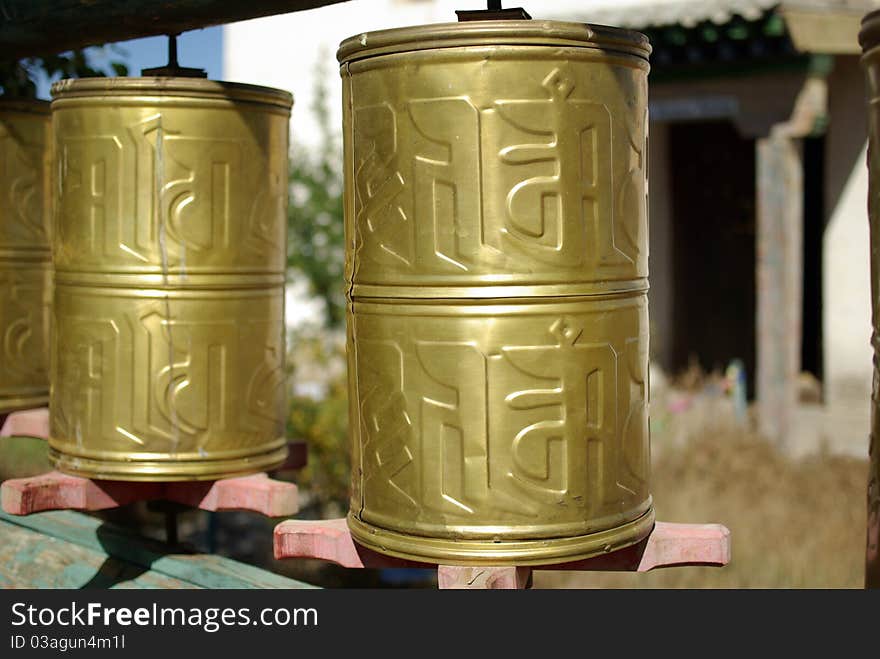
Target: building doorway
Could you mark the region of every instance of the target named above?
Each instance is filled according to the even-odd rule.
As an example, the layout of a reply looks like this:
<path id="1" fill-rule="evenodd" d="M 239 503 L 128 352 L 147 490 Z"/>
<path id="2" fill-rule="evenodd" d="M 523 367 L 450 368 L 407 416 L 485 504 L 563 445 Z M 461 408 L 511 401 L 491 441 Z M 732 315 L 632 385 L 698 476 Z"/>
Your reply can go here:
<path id="1" fill-rule="evenodd" d="M 748 398 L 753 400 L 756 362 L 755 334 L 756 292 L 755 267 L 756 183 L 755 140 L 742 137 L 730 121 L 671 123 L 668 142 L 673 238 L 673 329 L 671 361 L 674 373 L 684 370 L 694 358 L 704 370 L 724 370 L 733 359 L 740 359 L 746 367 Z"/>

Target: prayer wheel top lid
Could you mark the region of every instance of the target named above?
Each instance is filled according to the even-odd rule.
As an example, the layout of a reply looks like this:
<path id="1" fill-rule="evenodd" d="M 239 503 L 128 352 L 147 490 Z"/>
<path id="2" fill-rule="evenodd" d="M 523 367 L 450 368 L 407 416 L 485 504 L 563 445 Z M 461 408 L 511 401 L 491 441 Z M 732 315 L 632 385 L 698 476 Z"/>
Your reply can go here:
<path id="1" fill-rule="evenodd" d="M 51 88 L 52 97 L 56 101 L 80 97 L 89 98 L 106 95 L 116 98 L 123 96 L 181 96 L 217 100 L 226 100 L 239 103 L 249 102 L 276 107 L 286 112 L 290 111 L 294 99 L 290 92 L 273 88 L 247 84 L 208 80 L 200 78 L 183 77 L 151 76 L 149 77 L 122 77 L 66 79 L 54 83 Z"/>
<path id="2" fill-rule="evenodd" d="M 866 51 L 880 44 L 880 9 L 869 12 L 863 17 L 859 34 L 859 42 L 863 50 Z"/>
<path id="3" fill-rule="evenodd" d="M 383 30 L 358 34 L 341 42 L 336 58 L 343 64 L 375 56 L 429 49 L 461 47 L 510 45 L 515 46 L 531 45 L 591 48 L 634 55 L 647 59 L 652 49 L 646 36 L 636 31 L 618 28 L 580 23 L 546 20 L 480 20 L 452 23 L 443 23 Z"/>

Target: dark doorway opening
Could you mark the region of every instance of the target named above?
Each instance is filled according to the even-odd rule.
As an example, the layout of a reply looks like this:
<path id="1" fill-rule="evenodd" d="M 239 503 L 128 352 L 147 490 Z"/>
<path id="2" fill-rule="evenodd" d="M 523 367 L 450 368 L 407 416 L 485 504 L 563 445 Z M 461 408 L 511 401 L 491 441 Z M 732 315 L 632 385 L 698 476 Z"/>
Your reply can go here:
<path id="1" fill-rule="evenodd" d="M 669 135 L 669 155 L 674 255 L 672 366 L 674 371 L 684 370 L 694 358 L 703 369 L 723 371 L 733 359 L 740 359 L 746 368 L 748 397 L 754 399 L 755 351 L 755 223 L 756 217 L 755 140 L 742 137 L 730 121 L 671 124 Z"/>
<path id="2" fill-rule="evenodd" d="M 804 191 L 803 282 L 802 332 L 801 370 L 808 372 L 821 382 L 823 378 L 822 286 L 822 253 L 825 224 L 824 201 L 825 159 L 825 137 L 816 137 L 803 140 Z"/>

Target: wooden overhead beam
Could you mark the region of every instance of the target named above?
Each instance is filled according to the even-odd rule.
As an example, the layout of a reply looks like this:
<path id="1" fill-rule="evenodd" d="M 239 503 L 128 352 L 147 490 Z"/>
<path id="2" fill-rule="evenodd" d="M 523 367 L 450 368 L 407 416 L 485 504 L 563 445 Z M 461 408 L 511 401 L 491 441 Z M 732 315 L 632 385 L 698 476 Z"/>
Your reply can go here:
<path id="1" fill-rule="evenodd" d="M 862 17 L 866 11 L 835 11 L 816 9 L 791 8 L 783 6 L 781 13 L 785 21 L 789 34 L 796 49 L 801 52 L 849 55 L 861 54 L 861 48 L 858 41 L 858 35 Z"/>
<path id="2" fill-rule="evenodd" d="M 0 4 L 0 59 L 18 59 L 31 56 L 51 55 L 69 50 L 138 38 L 180 32 L 259 17 L 309 9 L 338 3 L 343 0 L 3 0 Z"/>

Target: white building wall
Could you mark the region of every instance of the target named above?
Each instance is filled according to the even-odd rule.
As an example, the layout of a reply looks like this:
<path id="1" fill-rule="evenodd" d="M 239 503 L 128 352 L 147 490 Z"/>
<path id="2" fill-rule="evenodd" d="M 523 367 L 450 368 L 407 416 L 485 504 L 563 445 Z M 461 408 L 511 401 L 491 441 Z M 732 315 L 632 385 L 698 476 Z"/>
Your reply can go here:
<path id="1" fill-rule="evenodd" d="M 859 152 L 857 166 L 851 170 L 826 230 L 823 268 L 825 272 L 824 291 L 825 377 L 827 384 L 827 402 L 854 393 L 869 395 L 871 388 L 871 351 L 870 344 L 871 322 L 869 233 L 866 207 L 868 179 L 865 163 L 867 144 Z"/>
<path id="2" fill-rule="evenodd" d="M 226 80 L 277 87 L 293 92 L 295 99 L 291 125 L 293 144 L 312 148 L 318 145 L 318 124 L 312 113 L 316 75 L 326 76 L 328 81 L 328 105 L 332 113 L 331 124 L 341 132 L 341 86 L 335 54 L 339 44 L 345 38 L 364 32 L 399 27 L 442 22 L 456 22 L 456 9 L 483 9 L 487 4 L 482 0 L 351 0 L 320 8 L 229 24 L 224 27 L 224 76 Z M 591 7 L 604 7 L 632 4 L 644 4 L 646 0 L 555 0 L 549 3 L 507 2 L 505 7 L 525 6 L 534 18 L 564 18 L 570 20 L 588 20 Z"/>
<path id="3" fill-rule="evenodd" d="M 851 443 L 867 449 L 872 374 L 869 227 L 867 216 L 868 172 L 866 164 L 867 135 L 866 106 L 863 75 L 857 57 L 837 58 L 829 83 L 829 128 L 826 140 L 826 198 L 828 221 L 825 231 L 823 261 L 824 394 L 829 416 L 825 434 L 836 443 Z"/>
<path id="4" fill-rule="evenodd" d="M 456 21 L 454 10 L 463 3 L 446 0 L 354 0 L 312 10 L 297 12 L 230 24 L 224 28 L 224 77 L 228 80 L 278 87 L 293 92 L 295 100 L 291 123 L 292 144 L 316 148 L 319 142 L 318 123 L 311 109 L 314 102 L 316 78 L 320 75 L 327 79 L 328 107 L 331 113 L 331 123 L 341 135 L 341 86 L 335 54 L 340 42 L 346 38 L 362 32 L 427 23 Z"/>

